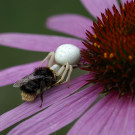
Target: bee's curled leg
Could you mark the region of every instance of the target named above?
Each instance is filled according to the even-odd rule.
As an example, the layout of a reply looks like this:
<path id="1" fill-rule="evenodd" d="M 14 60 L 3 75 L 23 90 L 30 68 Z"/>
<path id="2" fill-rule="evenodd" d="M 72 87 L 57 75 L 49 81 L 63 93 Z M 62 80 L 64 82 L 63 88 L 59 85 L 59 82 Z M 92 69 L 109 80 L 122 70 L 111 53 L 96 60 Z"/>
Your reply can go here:
<path id="1" fill-rule="evenodd" d="M 40 93 L 41 103 L 40 107 L 42 107 L 43 101 L 43 90 L 45 86 L 46 85 L 44 81 L 43 80 L 40 84 Z"/>

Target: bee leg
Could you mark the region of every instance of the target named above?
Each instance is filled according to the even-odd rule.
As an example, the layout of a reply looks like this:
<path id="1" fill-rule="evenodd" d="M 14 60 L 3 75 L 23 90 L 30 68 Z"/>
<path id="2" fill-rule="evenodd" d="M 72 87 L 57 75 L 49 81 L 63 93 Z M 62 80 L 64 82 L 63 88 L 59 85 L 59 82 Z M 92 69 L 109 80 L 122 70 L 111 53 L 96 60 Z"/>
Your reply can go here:
<path id="1" fill-rule="evenodd" d="M 45 82 L 41 82 L 40 85 L 40 93 L 41 103 L 40 107 L 42 107 L 43 101 L 43 91 L 45 84 Z"/>
<path id="2" fill-rule="evenodd" d="M 40 93 L 41 103 L 40 107 L 42 107 L 43 99 L 43 95 L 42 91 L 41 93 L 42 89 L 40 89 Z"/>
<path id="3" fill-rule="evenodd" d="M 47 64 L 45 65 L 48 67 L 52 66 L 54 62 L 54 58 L 55 54 L 54 52 L 50 52 L 47 56 L 48 57 L 45 57 L 41 63 L 41 67 L 42 67 L 44 62 L 47 60 L 48 60 Z"/>

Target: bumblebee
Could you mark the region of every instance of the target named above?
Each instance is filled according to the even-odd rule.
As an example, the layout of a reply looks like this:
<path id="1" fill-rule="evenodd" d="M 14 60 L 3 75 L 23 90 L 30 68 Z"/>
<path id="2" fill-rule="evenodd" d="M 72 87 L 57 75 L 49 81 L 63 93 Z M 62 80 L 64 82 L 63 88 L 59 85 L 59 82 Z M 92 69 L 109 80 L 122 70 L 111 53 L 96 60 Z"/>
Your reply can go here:
<path id="1" fill-rule="evenodd" d="M 36 68 L 34 72 L 26 76 L 20 80 L 16 82 L 13 86 L 14 87 L 19 87 L 22 92 L 21 95 L 22 96 L 22 100 L 30 102 L 30 101 L 34 101 L 37 95 L 38 88 L 40 91 L 41 104 L 40 106 L 41 108 L 43 101 L 43 90 L 53 86 L 56 82 L 56 78 L 53 72 L 50 68 L 46 67 L 39 67 L 41 68 Z"/>

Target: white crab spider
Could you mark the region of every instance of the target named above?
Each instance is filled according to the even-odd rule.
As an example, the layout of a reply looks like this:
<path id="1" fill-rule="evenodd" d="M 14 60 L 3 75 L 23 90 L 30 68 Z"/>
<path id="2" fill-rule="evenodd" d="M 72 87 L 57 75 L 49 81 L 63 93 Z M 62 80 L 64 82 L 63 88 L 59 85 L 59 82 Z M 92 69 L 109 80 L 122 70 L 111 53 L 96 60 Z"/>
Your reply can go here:
<path id="1" fill-rule="evenodd" d="M 45 57 L 41 64 L 41 68 L 43 64 L 47 59 L 48 61 L 46 66 L 50 68 L 56 76 L 61 76 L 60 80 L 56 82 L 58 83 L 55 84 L 61 83 L 64 79 L 67 73 L 67 77 L 65 82 L 64 83 L 68 82 L 68 86 L 69 86 L 69 82 L 73 67 L 71 66 L 78 64 L 80 60 L 81 57 L 80 50 L 79 48 L 71 44 L 65 44 L 61 45 L 57 48 L 55 52 L 51 52 L 46 56 L 48 57 Z"/>

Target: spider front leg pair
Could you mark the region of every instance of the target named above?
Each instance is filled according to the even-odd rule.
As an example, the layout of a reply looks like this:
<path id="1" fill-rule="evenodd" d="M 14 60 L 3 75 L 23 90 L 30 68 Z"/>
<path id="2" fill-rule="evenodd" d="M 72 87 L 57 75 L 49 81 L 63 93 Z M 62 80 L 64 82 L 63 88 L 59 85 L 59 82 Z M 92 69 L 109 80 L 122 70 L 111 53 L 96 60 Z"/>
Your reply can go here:
<path id="1" fill-rule="evenodd" d="M 69 88 L 69 83 L 72 71 L 72 65 L 69 65 L 69 63 L 64 64 L 61 68 L 60 68 L 56 74 L 56 76 L 61 76 L 61 79 L 55 83 L 57 84 L 61 83 L 64 79 L 67 73 L 68 73 L 67 77 L 65 82 L 62 83 L 64 83 L 68 82 L 68 86 Z"/>
<path id="2" fill-rule="evenodd" d="M 78 64 L 80 60 L 81 55 L 80 54 L 80 49 L 77 47 L 71 44 L 64 44 L 60 46 L 56 49 L 56 52 L 50 52 L 44 60 L 42 61 L 41 66 L 42 66 L 45 61 L 48 60 L 48 61 L 46 66 L 50 68 L 56 76 L 61 76 L 60 80 L 57 81 L 56 84 L 61 83 L 64 79 L 67 74 L 67 76 L 66 81 L 62 83 L 64 83 L 68 82 L 68 88 L 69 86 L 69 82 L 72 71 L 72 65 Z"/>
<path id="3" fill-rule="evenodd" d="M 54 52 L 50 52 L 44 60 L 42 61 L 41 66 L 42 67 L 44 62 L 47 60 L 48 60 L 46 66 L 50 68 L 53 72 L 55 75 L 56 76 L 61 76 L 60 80 L 55 83 L 54 85 L 61 83 L 64 79 L 67 73 L 67 77 L 65 82 L 62 83 L 64 83 L 68 82 L 68 86 L 69 88 L 70 75 L 71 77 L 72 69 L 72 65 L 68 65 L 70 64 L 68 62 L 60 67 L 60 65 L 58 64 L 54 64 L 55 62 L 55 53 Z"/>

